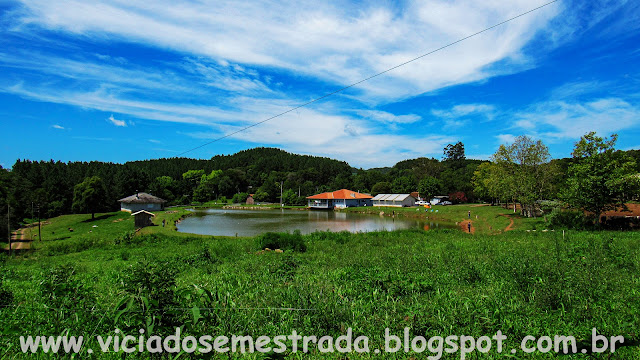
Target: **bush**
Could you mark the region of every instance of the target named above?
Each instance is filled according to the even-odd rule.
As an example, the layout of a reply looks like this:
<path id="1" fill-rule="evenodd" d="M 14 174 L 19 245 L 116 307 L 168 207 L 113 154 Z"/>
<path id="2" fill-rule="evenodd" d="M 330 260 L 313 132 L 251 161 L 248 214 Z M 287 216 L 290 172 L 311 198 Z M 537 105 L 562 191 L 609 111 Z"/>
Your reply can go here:
<path id="1" fill-rule="evenodd" d="M 245 203 L 249 195 L 246 193 L 242 192 L 234 195 L 232 199 L 232 203 Z"/>
<path id="2" fill-rule="evenodd" d="M 257 238 L 257 247 L 261 250 L 267 248 L 273 249 L 290 250 L 301 252 L 305 252 L 307 248 L 303 238 L 299 230 L 297 230 L 292 233 L 280 233 L 268 232 L 263 234 Z"/>
<path id="3" fill-rule="evenodd" d="M 563 210 L 556 207 L 550 214 L 546 216 L 546 223 L 548 228 L 555 229 L 560 229 L 583 230 L 588 229 L 592 227 L 592 223 L 581 211 L 573 210 Z"/>
<path id="4" fill-rule="evenodd" d="M 4 285 L 3 284 L 3 279 L 4 278 L 0 277 L 0 310 L 4 310 L 4 308 L 9 306 L 9 305 L 13 303 L 14 298 L 13 294 L 10 290 L 6 289 Z"/>

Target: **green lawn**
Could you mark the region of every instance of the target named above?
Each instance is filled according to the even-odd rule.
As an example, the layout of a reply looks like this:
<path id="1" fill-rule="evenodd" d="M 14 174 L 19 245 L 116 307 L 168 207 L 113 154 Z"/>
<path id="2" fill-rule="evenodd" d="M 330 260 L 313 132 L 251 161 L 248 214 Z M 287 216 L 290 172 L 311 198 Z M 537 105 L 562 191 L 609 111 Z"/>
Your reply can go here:
<path id="1" fill-rule="evenodd" d="M 185 335 L 289 335 L 293 329 L 305 335 L 341 335 L 350 327 L 356 335 L 369 336 L 371 350 L 383 348 L 385 327 L 399 335 L 409 326 L 411 336 L 458 335 L 491 336 L 499 330 L 507 336 L 506 348 L 517 347 L 523 336 L 570 335 L 586 340 L 594 326 L 605 335 L 623 335 L 629 339 L 640 338 L 640 244 L 637 232 L 566 232 L 527 232 L 538 220 L 516 219 L 516 230 L 491 236 L 488 227 L 497 228 L 508 225 L 500 215 L 505 209 L 486 207 L 451 206 L 439 208 L 439 215 L 457 222 L 465 219 L 470 207 L 479 231 L 473 237 L 458 230 L 378 232 L 353 234 L 320 232 L 300 237 L 308 251 L 260 252 L 255 239 L 200 236 L 177 233 L 172 223 L 188 213 L 182 207 L 156 213 L 155 224 L 166 220 L 166 226 L 152 226 L 134 234 L 132 217 L 127 213 L 98 214 L 95 221 L 87 221 L 91 215 L 73 215 L 50 219 L 43 229 L 44 241 L 36 243 L 37 250 L 9 258 L 4 254 L 0 274 L 0 324 L 4 334 L 0 339 L 0 359 L 20 359 L 18 335 L 114 335 L 114 328 L 135 336 L 142 327 L 146 334 L 168 335 L 179 325 Z M 626 347 L 609 357 L 615 359 L 640 359 L 639 347 Z M 424 354 L 371 355 L 350 354 L 347 358 L 425 358 Z M 125 354 L 83 354 L 78 358 L 121 359 Z M 502 359 L 512 354 L 471 354 L 467 358 Z M 285 359 L 321 358 L 317 351 L 311 355 L 285 353 Z M 519 354 L 515 358 L 557 358 L 551 354 Z M 397 215 L 412 216 L 416 209 L 395 209 Z M 65 357 L 39 353 L 28 358 L 52 359 Z M 225 354 L 212 357 L 222 359 L 243 357 Z M 345 355 L 335 354 L 321 357 L 344 359 Z M 211 358 L 185 354 L 178 358 Z M 148 354 L 136 354 L 136 358 L 148 358 Z M 447 354 L 443 358 L 461 358 Z M 588 358 L 581 354 L 570 358 Z"/>

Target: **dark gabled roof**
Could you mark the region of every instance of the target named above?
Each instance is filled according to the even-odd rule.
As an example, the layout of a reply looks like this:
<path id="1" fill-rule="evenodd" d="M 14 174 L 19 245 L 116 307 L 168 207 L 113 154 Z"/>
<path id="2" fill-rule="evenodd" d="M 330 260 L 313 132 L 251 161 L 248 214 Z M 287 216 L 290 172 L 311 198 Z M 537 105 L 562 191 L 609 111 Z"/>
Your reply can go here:
<path id="1" fill-rule="evenodd" d="M 136 204 L 145 203 L 165 203 L 166 201 L 160 198 L 147 193 L 141 192 L 118 200 L 118 202 L 127 203 L 138 203 Z"/>

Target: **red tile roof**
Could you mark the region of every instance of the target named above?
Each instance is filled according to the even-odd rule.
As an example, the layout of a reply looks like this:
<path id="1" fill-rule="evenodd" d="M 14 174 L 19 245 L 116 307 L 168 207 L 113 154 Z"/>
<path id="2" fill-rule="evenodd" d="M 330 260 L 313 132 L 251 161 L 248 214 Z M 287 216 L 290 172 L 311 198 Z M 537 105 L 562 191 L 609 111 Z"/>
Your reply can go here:
<path id="1" fill-rule="evenodd" d="M 362 193 L 355 192 L 347 189 L 342 189 L 337 191 L 331 192 L 327 192 L 307 197 L 307 199 L 371 199 L 372 197 L 371 195 Z"/>

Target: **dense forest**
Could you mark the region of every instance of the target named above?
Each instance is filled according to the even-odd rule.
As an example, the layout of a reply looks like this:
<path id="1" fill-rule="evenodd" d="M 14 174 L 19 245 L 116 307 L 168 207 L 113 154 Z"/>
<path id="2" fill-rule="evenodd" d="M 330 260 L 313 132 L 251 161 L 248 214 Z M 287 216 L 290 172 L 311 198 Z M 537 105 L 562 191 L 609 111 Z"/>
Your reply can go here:
<path id="1" fill-rule="evenodd" d="M 280 196 L 285 204 L 305 204 L 305 196 L 345 188 L 373 194 L 420 192 L 421 196 L 449 195 L 453 202 L 497 201 L 518 202 L 524 206 L 540 199 L 555 199 L 566 182 L 572 166 L 579 162 L 578 157 L 550 161 L 546 147 L 542 144 L 524 144 L 540 151 L 535 163 L 518 162 L 518 156 L 523 157 L 521 148 L 501 146 L 490 162 L 466 159 L 463 144 L 459 142 L 445 147 L 442 160 L 423 157 L 399 162 L 392 167 L 365 170 L 353 168 L 345 162 L 322 157 L 292 154 L 276 148 L 258 148 L 242 151 L 232 155 L 219 155 L 207 160 L 183 158 L 168 158 L 128 162 L 123 164 L 99 162 L 68 162 L 18 160 L 10 170 L 0 168 L 0 208 L 14 227 L 27 218 L 47 218 L 75 212 L 81 213 L 117 210 L 119 205 L 117 200 L 142 190 L 167 200 L 170 205 L 198 203 L 231 198 L 235 201 L 243 201 L 250 192 L 258 202 L 280 202 Z M 632 161 L 631 173 L 639 173 L 640 151 L 615 152 Z M 7 221 L 2 221 L 0 227 L 4 238 L 7 233 Z M 91 209 L 83 202 L 83 198 L 91 198 Z"/>

